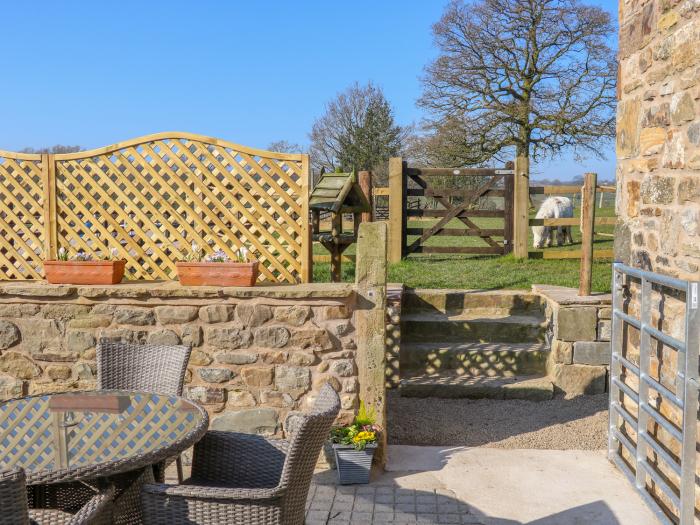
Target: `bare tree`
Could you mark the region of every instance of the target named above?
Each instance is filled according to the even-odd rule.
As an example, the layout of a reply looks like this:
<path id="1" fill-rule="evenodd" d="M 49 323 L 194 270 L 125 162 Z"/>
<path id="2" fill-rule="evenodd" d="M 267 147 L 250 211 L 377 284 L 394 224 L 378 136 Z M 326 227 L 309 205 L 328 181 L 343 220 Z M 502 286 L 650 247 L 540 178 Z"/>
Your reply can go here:
<path id="1" fill-rule="evenodd" d="M 315 168 L 324 167 L 328 170 L 340 169 L 344 171 L 359 170 L 370 170 L 380 171 L 389 158 L 399 154 L 409 129 L 395 124 L 393 111 L 380 88 L 370 83 L 363 86 L 356 83 L 326 104 L 324 114 L 314 122 L 310 136 L 311 142 L 310 155 Z"/>
<path id="2" fill-rule="evenodd" d="M 282 153 L 300 153 L 305 151 L 303 147 L 299 144 L 290 142 L 286 140 L 279 140 L 271 142 L 268 146 L 266 150 L 270 151 Z"/>
<path id="3" fill-rule="evenodd" d="M 616 56 L 609 43 L 614 27 L 609 14 L 600 8 L 584 5 L 578 0 L 476 0 L 466 4 L 460 0 L 453 0 L 433 28 L 435 40 L 440 52 L 438 58 L 425 69 L 424 92 L 418 103 L 430 113 L 428 123 L 437 138 L 437 148 L 454 166 L 476 164 L 515 153 L 519 156 L 551 157 L 568 148 L 579 156 L 589 153 L 600 156 L 600 146 L 609 142 L 615 134 L 615 116 Z"/>
<path id="4" fill-rule="evenodd" d="M 28 147 L 21 150 L 22 153 L 39 154 L 53 154 L 72 153 L 82 151 L 82 148 L 79 146 L 62 145 L 58 144 L 51 147 L 45 147 L 36 149 L 34 148 Z"/>

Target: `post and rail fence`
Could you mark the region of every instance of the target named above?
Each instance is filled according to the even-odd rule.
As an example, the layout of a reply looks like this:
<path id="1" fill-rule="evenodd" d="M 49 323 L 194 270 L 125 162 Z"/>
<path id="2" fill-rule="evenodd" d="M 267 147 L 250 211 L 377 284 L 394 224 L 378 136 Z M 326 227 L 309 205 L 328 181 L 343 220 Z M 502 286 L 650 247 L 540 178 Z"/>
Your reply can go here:
<path id="1" fill-rule="evenodd" d="M 142 137 L 98 149 L 68 154 L 29 154 L 0 151 L 0 275 L 0 279 L 42 279 L 42 261 L 56 258 L 60 247 L 72 253 L 82 251 L 95 255 L 112 253 L 126 260 L 127 276 L 136 279 L 172 279 L 175 274 L 175 263 L 187 257 L 193 242 L 206 250 L 220 249 L 233 259 L 238 248 L 245 245 L 260 263 L 261 280 L 268 282 L 309 282 L 312 278 L 312 265 L 308 202 L 310 167 L 308 155 L 279 153 L 249 148 L 211 137 L 179 132 L 165 132 Z"/>

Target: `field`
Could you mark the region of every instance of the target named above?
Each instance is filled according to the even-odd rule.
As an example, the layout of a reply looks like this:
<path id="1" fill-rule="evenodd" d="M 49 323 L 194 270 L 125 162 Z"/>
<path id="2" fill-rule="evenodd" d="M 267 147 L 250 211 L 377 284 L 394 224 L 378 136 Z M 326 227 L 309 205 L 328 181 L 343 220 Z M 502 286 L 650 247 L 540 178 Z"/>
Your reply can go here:
<path id="1" fill-rule="evenodd" d="M 529 289 L 532 284 L 549 284 L 578 288 L 579 259 L 545 259 L 531 258 L 525 261 L 519 261 L 510 256 L 487 256 L 440 254 L 414 254 L 399 263 L 390 266 L 388 278 L 390 282 L 401 282 L 410 287 L 482 289 Z M 610 260 L 598 260 L 594 262 L 592 287 L 595 292 L 606 292 L 610 290 L 611 270 Z M 429 239 L 425 245 L 440 246 L 486 246 L 479 237 L 450 237 L 442 236 Z M 532 248 L 532 233 L 529 242 L 530 250 L 538 253 L 580 249 L 581 234 L 578 227 L 574 227 L 572 233 L 574 244 L 537 250 Z M 314 280 L 325 283 L 330 280 L 329 263 L 314 263 Z M 503 220 L 491 218 L 475 218 L 474 223 L 483 228 L 502 228 Z M 612 237 L 595 236 L 594 250 L 612 249 Z M 343 262 L 343 281 L 354 280 L 354 266 L 352 262 Z M 409 221 L 408 227 L 428 227 L 435 223 L 435 219 Z M 606 217 L 614 216 L 614 209 L 610 206 L 596 209 L 596 216 Z M 606 225 L 595 228 L 597 233 L 612 233 L 615 227 Z M 314 253 L 320 255 L 328 253 L 319 245 L 314 245 Z M 459 228 L 461 223 L 455 219 L 447 227 Z M 355 249 L 354 244 L 346 250 L 346 255 L 354 255 Z M 416 237 L 408 237 L 409 245 Z"/>

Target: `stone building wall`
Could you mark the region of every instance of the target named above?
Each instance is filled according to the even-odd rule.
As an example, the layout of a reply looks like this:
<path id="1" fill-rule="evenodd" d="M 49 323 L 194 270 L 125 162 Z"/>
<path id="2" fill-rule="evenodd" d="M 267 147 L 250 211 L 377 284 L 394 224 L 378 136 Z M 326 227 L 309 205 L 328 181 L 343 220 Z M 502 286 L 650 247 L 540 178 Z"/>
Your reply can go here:
<path id="1" fill-rule="evenodd" d="M 696 0 L 619 0 L 620 25 L 617 142 L 617 224 L 615 242 L 615 258 L 633 266 L 687 280 L 700 280 L 700 3 Z M 684 339 L 684 298 L 664 290 L 656 290 L 651 298 L 653 326 L 679 339 Z M 677 352 L 659 343 L 653 343 L 649 375 L 676 392 L 678 367 Z M 649 402 L 675 425 L 681 424 L 680 412 L 652 389 Z M 639 360 L 639 331 L 628 327 L 621 351 L 632 363 Z M 661 442 L 671 456 L 678 456 L 681 447 L 674 438 L 659 428 L 650 426 L 647 432 Z M 630 282 L 624 307 L 630 315 L 639 318 L 639 292 L 637 283 Z M 650 454 L 648 459 L 672 485 L 678 486 L 678 476 L 662 461 Z M 649 489 L 669 515 L 677 515 L 678 509 L 649 481 Z M 635 374 L 625 374 L 624 380 L 635 392 L 638 386 Z M 633 443 L 637 438 L 634 430 L 623 425 L 621 430 Z M 636 414 L 637 406 L 626 397 L 622 403 L 632 414 Z M 634 465 L 634 460 L 623 450 L 622 454 Z"/>
<path id="2" fill-rule="evenodd" d="M 5 398 L 45 392 L 95 388 L 95 345 L 100 338 L 140 343 L 187 344 L 193 347 L 186 378 L 185 395 L 205 406 L 211 417 L 211 428 L 281 435 L 285 419 L 289 413 L 309 407 L 319 386 L 327 381 L 339 392 L 342 404 L 341 419 L 351 419 L 358 404 L 359 391 L 355 333 L 356 291 L 351 285 L 306 285 L 266 288 L 220 290 L 182 287 L 175 283 L 126 284 L 104 287 L 53 286 L 42 283 L 2 283 L 0 287 L 0 397 Z"/>

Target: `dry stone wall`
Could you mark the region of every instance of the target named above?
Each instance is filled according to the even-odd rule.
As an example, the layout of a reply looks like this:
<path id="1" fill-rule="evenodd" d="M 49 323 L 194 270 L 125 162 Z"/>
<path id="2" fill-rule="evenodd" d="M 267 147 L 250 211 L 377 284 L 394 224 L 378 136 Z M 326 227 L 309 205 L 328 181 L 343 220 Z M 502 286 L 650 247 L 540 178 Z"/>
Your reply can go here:
<path id="1" fill-rule="evenodd" d="M 328 381 L 340 394 L 342 406 L 341 419 L 351 419 L 358 404 L 359 390 L 354 322 L 355 290 L 349 285 L 305 285 L 232 291 L 181 287 L 176 283 L 151 283 L 105 287 L 52 286 L 41 283 L 9 283 L 0 285 L 0 397 L 7 398 L 36 393 L 95 388 L 95 346 L 101 338 L 135 343 L 184 344 L 193 346 L 186 378 L 185 395 L 205 406 L 211 416 L 211 428 L 282 435 L 287 416 L 311 406 L 320 385 Z"/>

